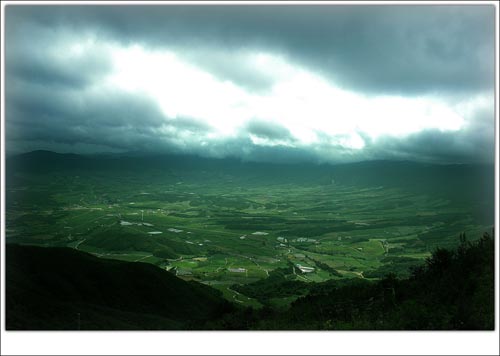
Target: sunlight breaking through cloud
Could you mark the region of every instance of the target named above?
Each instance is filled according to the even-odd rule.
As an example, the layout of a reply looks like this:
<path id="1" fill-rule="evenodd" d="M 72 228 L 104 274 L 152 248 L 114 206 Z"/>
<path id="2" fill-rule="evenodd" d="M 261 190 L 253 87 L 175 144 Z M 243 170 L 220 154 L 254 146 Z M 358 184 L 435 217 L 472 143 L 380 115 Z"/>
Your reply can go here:
<path id="1" fill-rule="evenodd" d="M 149 51 L 138 45 L 125 48 L 115 48 L 112 57 L 115 71 L 105 80 L 118 89 L 134 93 L 143 93 L 153 97 L 168 118 L 193 117 L 208 123 L 217 133 L 212 139 L 237 135 L 247 121 L 257 118 L 286 127 L 301 146 L 317 143 L 315 132 L 322 132 L 332 137 L 341 136 L 335 143 L 354 149 L 362 149 L 365 143 L 358 132 L 362 132 L 373 139 L 383 135 L 404 136 L 426 129 L 437 129 L 443 131 L 454 131 L 462 129 L 465 119 L 444 102 L 432 97 L 368 96 L 342 89 L 315 74 L 276 55 L 265 53 L 249 53 L 242 59 L 252 64 L 256 73 L 269 75 L 273 85 L 268 93 L 260 94 L 250 92 L 230 81 L 222 79 L 184 60 L 182 54 L 171 51 Z M 263 139 L 252 135 L 252 143 L 260 145 L 287 144 L 282 140 Z"/>

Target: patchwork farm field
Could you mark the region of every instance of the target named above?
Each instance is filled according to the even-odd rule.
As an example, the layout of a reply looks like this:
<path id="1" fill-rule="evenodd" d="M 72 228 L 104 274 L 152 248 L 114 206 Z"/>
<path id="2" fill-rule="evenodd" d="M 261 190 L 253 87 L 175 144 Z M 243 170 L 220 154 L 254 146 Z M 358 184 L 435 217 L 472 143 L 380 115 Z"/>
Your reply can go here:
<path id="1" fill-rule="evenodd" d="M 468 202 L 455 201 L 444 194 L 426 194 L 399 187 L 355 185 L 335 182 L 297 182 L 270 180 L 263 184 L 235 175 L 200 171 L 193 175 L 154 171 L 124 175 L 106 171 L 97 171 L 90 174 L 82 170 L 60 173 L 18 174 L 7 183 L 6 242 L 47 246 L 64 246 L 87 252 L 103 258 L 154 264 L 187 280 L 195 280 L 221 290 L 226 298 L 240 304 L 258 307 L 260 302 L 230 288 L 234 285 L 244 285 L 267 278 L 273 271 L 281 269 L 286 280 L 312 282 L 351 278 L 379 279 L 390 273 L 403 277 L 408 275 L 411 268 L 422 263 L 437 247 L 456 246 L 459 234 L 464 232 L 469 236 L 479 236 L 491 226 L 479 220 Z M 271 301 L 277 305 L 291 302 L 294 298 L 285 297 Z"/>

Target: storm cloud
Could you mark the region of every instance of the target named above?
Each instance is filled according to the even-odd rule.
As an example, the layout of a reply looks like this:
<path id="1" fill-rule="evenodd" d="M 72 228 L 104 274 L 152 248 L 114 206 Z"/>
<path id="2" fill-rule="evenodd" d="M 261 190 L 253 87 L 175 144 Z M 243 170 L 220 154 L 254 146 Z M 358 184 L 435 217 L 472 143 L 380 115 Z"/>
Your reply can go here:
<path id="1" fill-rule="evenodd" d="M 370 159 L 411 159 L 435 162 L 491 162 L 494 158 L 494 7 L 486 5 L 404 5 L 303 5 L 245 5 L 45 6 L 9 5 L 6 9 L 5 37 L 6 151 L 17 152 L 40 148 L 67 151 L 120 151 L 186 152 L 217 157 L 233 156 L 253 160 L 340 162 Z"/>

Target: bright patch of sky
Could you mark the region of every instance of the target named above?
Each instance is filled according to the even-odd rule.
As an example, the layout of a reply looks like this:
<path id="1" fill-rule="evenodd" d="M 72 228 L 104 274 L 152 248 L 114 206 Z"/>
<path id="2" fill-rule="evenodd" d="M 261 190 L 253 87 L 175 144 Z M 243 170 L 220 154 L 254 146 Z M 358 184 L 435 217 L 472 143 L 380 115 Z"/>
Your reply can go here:
<path id="1" fill-rule="evenodd" d="M 368 96 L 343 89 L 281 56 L 271 53 L 251 53 L 235 56 L 235 60 L 244 60 L 251 63 L 254 71 L 260 75 L 265 75 L 272 79 L 271 89 L 263 93 L 251 91 L 228 80 L 221 79 L 184 59 L 182 52 L 163 50 L 150 51 L 138 45 L 127 47 L 114 48 L 112 55 L 114 70 L 110 76 L 106 78 L 107 84 L 126 91 L 147 94 L 155 100 L 168 118 L 189 117 L 204 121 L 215 129 L 209 138 L 215 139 L 235 135 L 248 121 L 256 118 L 281 125 L 289 130 L 298 145 L 310 145 L 318 142 L 317 132 L 331 137 L 335 143 L 349 148 L 360 149 L 365 145 L 360 133 L 376 140 L 381 135 L 403 136 L 427 129 L 437 129 L 443 131 L 459 131 L 466 123 L 465 116 L 488 102 L 479 97 L 454 105 L 433 96 L 410 97 L 396 96 Z M 293 144 L 281 141 L 251 135 L 252 143 L 259 145 Z"/>

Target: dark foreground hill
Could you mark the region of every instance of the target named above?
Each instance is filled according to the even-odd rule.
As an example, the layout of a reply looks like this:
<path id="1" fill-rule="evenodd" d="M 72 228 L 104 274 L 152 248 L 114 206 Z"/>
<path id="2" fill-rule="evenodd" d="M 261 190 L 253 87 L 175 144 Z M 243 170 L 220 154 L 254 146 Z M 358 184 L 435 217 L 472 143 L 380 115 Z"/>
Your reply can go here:
<path id="1" fill-rule="evenodd" d="M 7 244 L 6 253 L 6 329 L 11 330 L 56 330 L 95 329 L 101 330 L 114 329 L 198 329 L 202 323 L 231 309 L 231 305 L 220 297 L 219 292 L 207 286 L 193 282 L 186 282 L 161 269 L 147 263 L 134 263 L 101 259 L 85 253 L 67 248 L 47 248 Z"/>
<path id="2" fill-rule="evenodd" d="M 494 238 L 487 234 L 471 244 L 464 239 L 456 250 L 437 249 L 424 266 L 414 270 L 410 278 L 400 280 L 391 275 L 372 285 L 354 285 L 326 292 L 319 292 L 295 303 L 287 318 L 298 318 L 315 320 L 318 328 L 335 329 L 434 330 L 494 330 L 495 285 Z"/>

